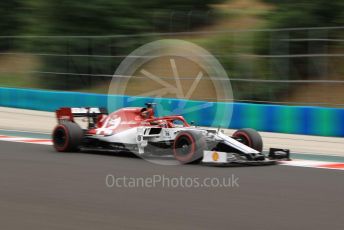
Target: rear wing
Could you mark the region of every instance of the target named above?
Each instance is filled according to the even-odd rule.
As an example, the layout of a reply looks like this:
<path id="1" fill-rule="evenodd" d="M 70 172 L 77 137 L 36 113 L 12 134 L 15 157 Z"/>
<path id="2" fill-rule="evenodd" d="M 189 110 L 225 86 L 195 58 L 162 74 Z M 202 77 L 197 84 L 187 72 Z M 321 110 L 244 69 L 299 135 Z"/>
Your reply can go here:
<path id="1" fill-rule="evenodd" d="M 56 115 L 58 122 L 65 120 L 71 121 L 74 122 L 74 118 L 76 117 L 80 117 L 95 118 L 99 116 L 97 115 L 103 115 L 101 114 L 107 115 L 108 113 L 106 109 L 106 108 L 86 107 L 80 108 L 76 108 L 64 107 L 57 110 L 56 111 Z"/>

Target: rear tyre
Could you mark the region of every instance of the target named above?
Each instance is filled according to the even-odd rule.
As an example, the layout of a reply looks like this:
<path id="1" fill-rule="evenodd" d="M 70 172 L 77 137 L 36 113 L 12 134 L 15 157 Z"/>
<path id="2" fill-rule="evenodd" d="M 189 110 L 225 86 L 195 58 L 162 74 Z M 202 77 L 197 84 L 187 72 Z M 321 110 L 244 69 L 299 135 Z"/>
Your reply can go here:
<path id="1" fill-rule="evenodd" d="M 181 131 L 177 136 L 174 141 L 173 148 L 173 154 L 176 160 L 183 164 L 193 163 L 197 163 L 201 161 L 203 156 L 203 152 L 207 147 L 207 145 L 204 137 L 200 132 L 192 131 Z"/>
<path id="2" fill-rule="evenodd" d="M 253 149 L 258 150 L 256 151 L 262 152 L 263 148 L 263 143 L 261 135 L 255 130 L 250 128 L 245 128 L 243 129 L 237 130 L 233 135 L 232 137 L 242 143 L 248 146 Z"/>
<path id="3" fill-rule="evenodd" d="M 56 126 L 53 132 L 52 136 L 54 148 L 59 152 L 67 152 L 78 151 L 83 135 L 83 131 L 78 124 L 77 124 L 73 122 L 65 122 Z"/>

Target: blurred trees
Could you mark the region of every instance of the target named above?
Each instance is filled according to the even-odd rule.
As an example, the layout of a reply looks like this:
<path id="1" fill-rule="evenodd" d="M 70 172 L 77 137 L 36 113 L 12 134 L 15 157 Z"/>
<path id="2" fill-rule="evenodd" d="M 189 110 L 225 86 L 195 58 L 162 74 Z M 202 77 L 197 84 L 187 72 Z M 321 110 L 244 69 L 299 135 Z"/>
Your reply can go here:
<path id="1" fill-rule="evenodd" d="M 0 35 L 4 36 L 13 35 L 18 35 L 21 31 L 22 27 L 21 14 L 22 13 L 21 9 L 23 2 L 22 0 L 1 0 L 0 3 Z M 1 50 L 9 49 L 9 45 L 10 46 L 8 42 L 1 42 L 4 40 L 1 40 L 0 45 L 0 50 Z"/>
<path id="2" fill-rule="evenodd" d="M 16 35 L 21 31 L 19 31 L 21 27 L 20 18 L 18 15 L 21 13 L 20 11 L 22 4 L 23 0 L 1 0 L 0 3 L 0 27 L 1 35 Z"/>
<path id="3" fill-rule="evenodd" d="M 312 1 L 302 0 L 265 0 L 265 1 L 277 4 L 277 9 L 271 14 L 269 18 L 273 27 L 283 28 L 288 27 L 315 27 L 330 26 L 343 25 L 344 21 L 344 1 L 313 0 Z"/>
<path id="4" fill-rule="evenodd" d="M 314 1 L 298 0 L 264 0 L 264 1 L 276 4 L 276 9 L 267 15 L 268 23 L 268 28 L 297 28 L 320 27 L 326 27 L 343 26 L 344 22 L 344 1 L 312 0 Z M 279 32 L 280 36 L 290 39 L 298 38 L 302 38 L 306 40 L 309 36 L 321 38 L 321 35 L 313 34 L 307 30 L 299 30 L 301 31 L 285 32 Z M 260 42 L 257 47 L 260 53 L 266 53 L 270 50 L 272 45 L 268 42 L 273 36 L 278 37 L 276 35 L 264 33 L 260 38 Z M 306 41 L 292 44 L 292 47 L 289 47 L 291 53 L 301 53 L 308 52 L 309 45 Z M 336 34 L 325 34 L 330 37 L 336 36 Z"/>
<path id="5" fill-rule="evenodd" d="M 266 78 L 271 79 L 314 79 L 318 78 L 327 79 L 331 74 L 331 70 L 326 68 L 326 61 L 321 58 L 312 56 L 312 54 L 327 54 L 334 51 L 337 47 L 332 47 L 335 43 L 329 41 L 329 39 L 343 37 L 342 30 L 326 30 L 297 29 L 295 30 L 285 30 L 257 33 L 255 44 L 255 53 L 265 55 L 288 55 L 282 58 L 270 58 L 261 63 L 261 68 L 270 70 L 267 73 Z M 275 9 L 265 16 L 267 20 L 267 28 L 298 28 L 321 27 L 332 27 L 344 25 L 344 1 L 312 0 L 314 1 L 302 0 L 263 0 L 275 5 Z M 284 83 L 281 87 L 275 87 L 276 84 L 269 89 L 272 92 L 285 92 L 290 91 L 291 87 L 296 87 Z M 297 58 L 296 55 L 305 54 L 310 55 L 307 57 Z M 257 97 L 262 99 L 262 96 Z"/>
<path id="6" fill-rule="evenodd" d="M 145 0 L 141 1 L 133 0 L 49 0 L 27 0 L 26 7 L 31 13 L 30 17 L 35 20 L 31 20 L 31 31 L 53 35 L 104 35 L 121 33 L 122 34 L 131 34 L 141 32 L 146 32 L 152 30 L 154 26 L 154 16 L 161 14 L 166 14 L 166 17 L 161 19 L 166 26 L 169 24 L 170 14 L 173 12 L 185 12 L 201 10 L 206 11 L 210 9 L 208 5 L 223 0 Z"/>
<path id="7" fill-rule="evenodd" d="M 69 88 L 80 88 L 91 82 L 95 78 L 84 76 L 95 74 L 113 74 L 118 64 L 122 58 L 135 48 L 155 38 L 145 36 L 131 37 L 119 37 L 89 38 L 79 36 L 92 36 L 127 34 L 136 34 L 161 31 L 170 31 L 170 23 L 172 19 L 174 28 L 186 28 L 187 19 L 175 20 L 170 15 L 177 13 L 186 15 L 191 11 L 208 11 L 211 4 L 222 0 L 145 0 L 141 1 L 133 0 L 25 0 L 13 0 L 23 5 L 19 16 L 17 11 L 8 11 L 6 17 L 7 21 L 3 23 L 3 27 L 11 25 L 9 21 L 12 16 L 21 20 L 21 30 L 9 34 L 61 36 L 78 36 L 80 37 L 42 37 L 31 39 L 27 45 L 19 41 L 20 45 L 29 52 L 59 54 L 61 56 L 51 56 L 47 55 L 41 57 L 44 63 L 42 70 L 48 72 L 71 73 L 77 76 L 71 78 L 69 74 L 57 76 L 47 75 L 42 77 L 41 83 L 48 87 L 64 89 Z M 202 20 L 196 20 L 198 24 L 202 24 Z M 69 54 L 77 54 L 71 58 Z M 113 58 L 108 56 L 120 56 Z M 84 74 L 81 78 L 78 74 Z M 2 0 L 9 3 L 9 0 Z"/>
<path id="8" fill-rule="evenodd" d="M 42 55 L 40 57 L 43 62 L 43 71 L 52 72 L 83 74 L 112 74 L 123 57 L 142 44 L 158 38 L 150 36 L 114 37 L 93 38 L 85 37 L 61 37 L 67 35 L 78 36 L 99 35 L 138 34 L 152 32 L 171 32 L 188 30 L 208 22 L 208 12 L 214 9 L 209 6 L 226 0 L 84 0 L 0 0 L 0 27 L 1 35 L 38 35 L 61 36 L 59 37 L 40 37 L 24 39 L 19 38 L 10 40 L 1 38 L 0 50 L 9 49 L 9 43 L 15 43 L 19 48 L 29 52 L 53 54 L 60 54 L 56 56 Z M 311 1 L 301 0 L 263 0 L 276 6 L 275 10 L 265 16 L 268 22 L 268 28 L 309 27 L 344 25 L 344 1 L 315 0 Z M 307 40 L 287 43 L 285 41 L 297 38 L 304 39 L 309 37 L 322 38 L 323 34 L 315 34 L 311 31 L 302 31 L 267 33 L 259 34 L 255 47 L 255 54 L 281 54 L 285 52 L 292 54 L 300 54 L 320 51 L 327 48 L 325 43 L 319 41 L 311 43 Z M 81 88 L 87 83 L 92 83 L 92 77 L 72 77 L 67 74 L 55 76 L 51 74 L 42 77 L 40 83 L 52 88 Z M 283 78 L 284 73 L 272 71 L 271 66 L 287 66 L 276 59 L 258 63 L 257 68 L 272 78 Z M 295 72 L 305 77 L 310 72 L 305 59 L 291 59 L 286 62 L 295 67 Z M 222 45 L 212 37 L 206 37 L 205 40 L 222 49 Z M 230 71 L 233 65 L 238 66 L 237 62 L 223 61 Z M 221 42 L 225 45 L 234 43 L 227 37 Z M 335 37 L 340 35 L 331 32 L 327 37 Z M 296 74 L 287 74 L 290 76 L 301 77 Z M 310 50 L 309 47 L 317 47 L 317 50 Z M 277 40 L 276 44 L 270 43 Z"/>

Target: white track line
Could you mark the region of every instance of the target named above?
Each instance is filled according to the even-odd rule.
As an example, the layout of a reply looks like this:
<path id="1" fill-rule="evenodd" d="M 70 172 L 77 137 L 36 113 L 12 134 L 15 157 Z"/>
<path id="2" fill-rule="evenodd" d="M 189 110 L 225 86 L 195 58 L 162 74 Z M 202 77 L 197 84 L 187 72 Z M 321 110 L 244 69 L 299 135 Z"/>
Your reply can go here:
<path id="1" fill-rule="evenodd" d="M 52 145 L 52 141 L 49 139 L 30 138 L 20 137 L 16 137 L 10 136 L 0 135 L 0 141 L 18 142 L 23 143 L 37 144 L 46 145 Z"/>
<path id="2" fill-rule="evenodd" d="M 340 170 L 344 170 L 344 162 L 328 162 L 324 161 L 304 160 L 292 160 L 290 161 L 281 161 L 279 165 L 288 166 L 304 167 L 315 168 L 331 169 Z M 17 137 L 4 135 L 0 135 L 0 141 L 18 142 L 21 143 L 39 144 L 44 145 L 52 145 L 52 141 L 49 139 L 28 138 L 22 137 Z"/>
<path id="3" fill-rule="evenodd" d="M 327 169 L 344 170 L 344 162 L 329 162 L 323 161 L 305 160 L 292 160 L 290 161 L 284 161 L 280 162 L 281 165 L 290 166 L 302 167 L 319 168 Z"/>

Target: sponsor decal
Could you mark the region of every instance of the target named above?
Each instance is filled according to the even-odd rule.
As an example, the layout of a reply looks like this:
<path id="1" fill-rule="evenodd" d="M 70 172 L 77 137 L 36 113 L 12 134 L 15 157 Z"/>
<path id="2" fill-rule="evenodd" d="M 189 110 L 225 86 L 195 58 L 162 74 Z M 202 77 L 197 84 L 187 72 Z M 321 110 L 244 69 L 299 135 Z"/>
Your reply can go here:
<path id="1" fill-rule="evenodd" d="M 78 113 L 82 114 L 87 113 L 100 113 L 100 109 L 98 108 L 71 108 L 72 113 L 77 113 L 78 115 Z"/>
<path id="2" fill-rule="evenodd" d="M 213 151 L 212 158 L 214 161 L 218 161 L 219 159 L 219 154 L 215 151 L 214 153 Z"/>

